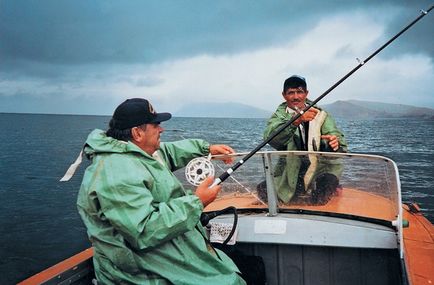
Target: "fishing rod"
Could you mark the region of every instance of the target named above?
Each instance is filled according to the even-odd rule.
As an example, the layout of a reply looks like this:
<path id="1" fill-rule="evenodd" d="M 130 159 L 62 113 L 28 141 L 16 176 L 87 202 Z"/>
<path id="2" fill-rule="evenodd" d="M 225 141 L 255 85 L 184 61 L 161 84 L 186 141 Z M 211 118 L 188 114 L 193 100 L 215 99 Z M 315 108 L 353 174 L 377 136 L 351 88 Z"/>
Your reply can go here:
<path id="1" fill-rule="evenodd" d="M 384 44 L 369 56 L 365 60 L 361 61 L 358 59 L 359 64 L 328 89 L 321 95 L 316 99 L 306 106 L 303 110 L 299 110 L 294 117 L 293 117 L 280 127 L 274 132 L 265 140 L 261 143 L 249 153 L 236 163 L 227 170 L 216 179 L 214 181 L 210 187 L 218 185 L 225 181 L 229 176 L 249 159 L 257 152 L 291 124 L 299 118 L 307 111 L 316 104 L 349 77 L 370 60 L 390 44 L 422 18 L 428 14 L 434 7 L 433 4 L 429 9 L 420 11 L 420 15 Z"/>

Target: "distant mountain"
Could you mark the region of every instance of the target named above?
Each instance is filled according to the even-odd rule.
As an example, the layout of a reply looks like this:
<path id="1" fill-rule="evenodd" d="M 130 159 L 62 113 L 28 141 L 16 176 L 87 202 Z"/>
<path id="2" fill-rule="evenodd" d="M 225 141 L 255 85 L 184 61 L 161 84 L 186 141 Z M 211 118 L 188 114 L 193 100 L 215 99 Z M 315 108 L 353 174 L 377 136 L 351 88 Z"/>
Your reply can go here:
<path id="1" fill-rule="evenodd" d="M 321 106 L 336 117 L 359 119 L 378 118 L 399 118 L 403 117 L 418 118 L 430 118 L 434 119 L 434 109 L 418 107 L 400 104 L 392 104 L 376 102 L 353 100 L 348 100 L 344 101 L 337 101 L 333 103 Z"/>
<path id="2" fill-rule="evenodd" d="M 414 118 L 430 118 L 434 119 L 434 109 L 418 107 L 407 105 L 355 100 L 340 100 L 331 104 L 323 105 L 319 105 L 329 112 L 335 117 L 349 119 L 365 119 L 388 118 L 399 118 L 403 117 Z M 225 103 L 209 103 L 199 102 L 183 106 L 172 115 L 182 117 L 204 117 L 227 118 L 269 118 L 274 110 L 270 111 L 258 108 L 245 104 L 231 102 Z"/>
<path id="3" fill-rule="evenodd" d="M 227 118 L 267 118 L 271 116 L 272 112 L 244 104 L 231 102 L 227 103 L 205 103 L 201 102 L 199 103 L 195 103 L 183 106 L 177 111 L 173 113 L 174 116 L 185 117 L 204 117 Z"/>

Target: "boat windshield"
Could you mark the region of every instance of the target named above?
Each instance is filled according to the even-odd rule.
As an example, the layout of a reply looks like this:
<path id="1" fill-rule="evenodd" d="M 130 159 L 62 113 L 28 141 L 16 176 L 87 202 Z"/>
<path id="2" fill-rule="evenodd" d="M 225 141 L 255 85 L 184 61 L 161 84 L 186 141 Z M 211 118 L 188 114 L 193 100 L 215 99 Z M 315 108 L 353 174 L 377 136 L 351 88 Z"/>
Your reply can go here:
<path id="1" fill-rule="evenodd" d="M 307 212 L 333 213 L 392 221 L 396 219 L 399 213 L 400 189 L 398 173 L 394 162 L 384 157 L 369 155 L 314 152 L 292 152 L 271 151 L 267 152 L 258 152 L 234 172 L 222 184 L 222 190 L 217 199 L 204 210 L 209 211 L 220 210 L 232 205 L 238 209 L 262 209 L 273 214 L 286 211 L 303 210 Z M 230 167 L 217 158 L 212 160 L 217 177 Z M 178 171 L 177 175 L 189 189 L 194 189 Z M 235 154 L 234 163 L 243 158 L 247 154 Z"/>

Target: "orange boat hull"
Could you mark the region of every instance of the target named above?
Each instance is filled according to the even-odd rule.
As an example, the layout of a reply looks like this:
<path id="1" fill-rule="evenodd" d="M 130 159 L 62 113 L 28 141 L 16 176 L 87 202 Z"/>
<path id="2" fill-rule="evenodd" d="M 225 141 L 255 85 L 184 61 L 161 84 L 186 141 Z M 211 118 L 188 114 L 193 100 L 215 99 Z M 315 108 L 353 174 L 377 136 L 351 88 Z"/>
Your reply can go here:
<path id="1" fill-rule="evenodd" d="M 415 208 L 404 205 L 403 208 L 404 219 L 409 222 L 409 226 L 404 229 L 403 235 L 405 254 L 405 262 L 409 280 L 412 285 L 434 284 L 434 226 L 419 212 Z M 391 220 L 390 213 L 380 210 L 387 208 L 389 201 L 377 196 L 364 193 L 359 193 L 356 190 L 346 189 L 324 206 L 303 206 L 303 209 L 308 210 L 331 212 L 339 213 L 348 211 L 348 206 L 350 201 L 357 203 L 361 199 L 360 195 L 363 195 L 364 205 L 370 205 L 362 208 L 361 210 L 360 203 L 354 205 L 355 214 L 368 217 L 379 217 L 386 220 Z M 88 262 L 88 266 L 92 266 L 91 259 L 93 255 L 93 249 L 89 248 L 19 283 L 21 285 L 25 285 L 42 284 L 50 280 L 56 279 L 60 280 L 65 273 L 72 270 L 78 271 L 83 263 Z M 228 205 L 232 205 L 238 208 L 264 208 L 254 197 L 244 194 L 239 195 L 229 195 L 218 199 L 207 207 L 205 211 L 211 211 L 223 208 Z M 298 207 L 289 205 L 282 208 L 292 209 Z M 339 207 L 343 204 L 348 205 L 345 210 Z M 88 271 L 93 275 L 93 267 Z M 345 203 L 341 203 L 342 199 L 346 199 Z"/>

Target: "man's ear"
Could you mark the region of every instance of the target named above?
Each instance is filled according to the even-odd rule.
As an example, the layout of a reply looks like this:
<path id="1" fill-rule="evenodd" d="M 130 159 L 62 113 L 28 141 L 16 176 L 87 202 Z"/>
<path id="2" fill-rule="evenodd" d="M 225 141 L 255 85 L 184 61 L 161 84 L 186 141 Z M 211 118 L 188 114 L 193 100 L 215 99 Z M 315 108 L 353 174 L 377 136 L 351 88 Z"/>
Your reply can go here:
<path id="1" fill-rule="evenodd" d="M 131 135 L 133 140 L 136 141 L 141 141 L 143 138 L 143 133 L 141 132 L 140 131 L 138 127 L 133 127 L 131 130 Z"/>

